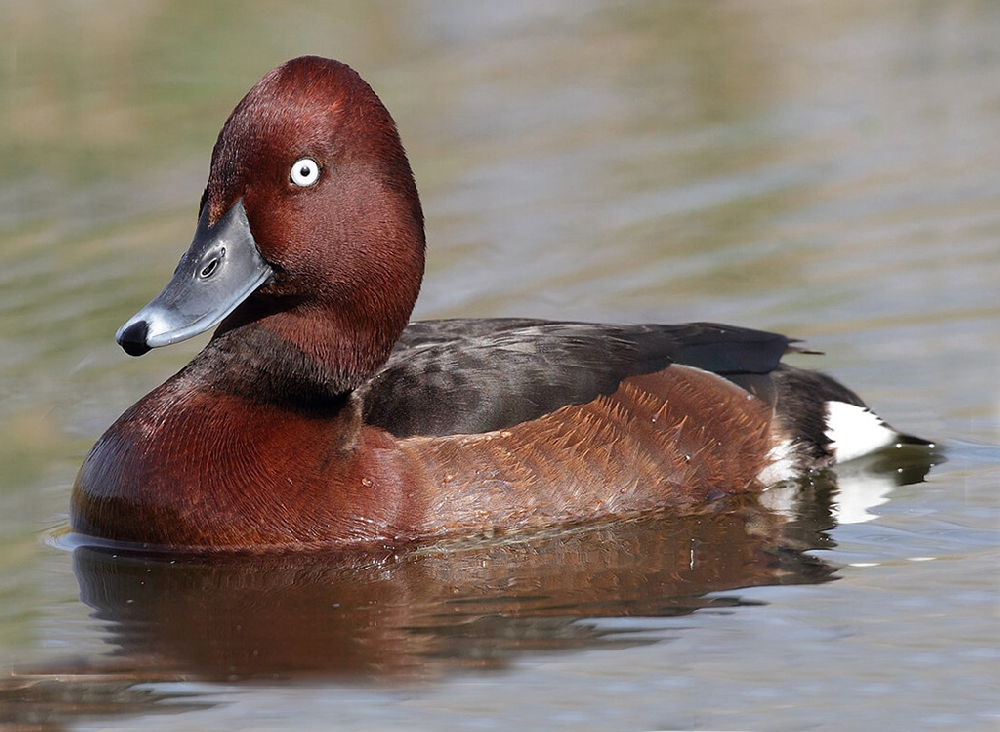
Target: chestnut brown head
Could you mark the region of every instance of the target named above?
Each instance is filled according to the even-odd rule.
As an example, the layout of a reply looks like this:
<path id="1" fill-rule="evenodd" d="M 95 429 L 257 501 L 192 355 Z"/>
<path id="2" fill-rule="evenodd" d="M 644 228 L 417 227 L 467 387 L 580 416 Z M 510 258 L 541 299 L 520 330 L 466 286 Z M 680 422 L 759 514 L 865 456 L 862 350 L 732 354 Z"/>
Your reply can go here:
<path id="1" fill-rule="evenodd" d="M 164 291 L 118 331 L 118 342 L 133 355 L 196 335 L 222 322 L 218 334 L 256 322 L 319 362 L 348 361 L 338 366 L 364 379 L 384 361 L 412 311 L 423 272 L 424 250 L 423 220 L 413 176 L 393 120 L 370 86 L 345 64 L 316 57 L 300 57 L 271 71 L 247 93 L 224 125 L 215 145 L 195 238 Z"/>

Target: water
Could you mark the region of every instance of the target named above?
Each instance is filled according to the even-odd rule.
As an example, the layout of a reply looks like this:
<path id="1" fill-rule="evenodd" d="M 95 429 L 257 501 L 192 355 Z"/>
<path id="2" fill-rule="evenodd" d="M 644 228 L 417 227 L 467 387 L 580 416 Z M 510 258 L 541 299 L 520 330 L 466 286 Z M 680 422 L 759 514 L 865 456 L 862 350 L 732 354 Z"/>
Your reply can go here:
<path id="1" fill-rule="evenodd" d="M 367 3 L 4 3 L 0 13 L 0 558 L 0 724 L 37 723 L 45 729 L 636 729 L 996 729 L 1000 723 L 1000 551 L 1000 135 L 1000 11 L 992 2 L 548 3 L 453 4 L 429 0 L 413 4 Z M 347 60 L 373 84 L 397 119 L 418 179 L 428 223 L 429 265 L 418 317 L 517 315 L 616 322 L 716 320 L 789 332 L 828 354 L 799 359 L 837 374 L 898 426 L 943 443 L 946 457 L 923 482 L 810 484 L 790 522 L 746 505 L 698 519 L 652 519 L 501 546 L 460 546 L 408 557 L 341 557 L 322 562 L 204 563 L 67 551 L 46 541 L 65 521 L 71 482 L 87 448 L 122 410 L 189 359 L 205 339 L 128 360 L 110 339 L 116 327 L 160 289 L 190 238 L 213 138 L 235 102 L 268 68 L 307 51 Z"/>

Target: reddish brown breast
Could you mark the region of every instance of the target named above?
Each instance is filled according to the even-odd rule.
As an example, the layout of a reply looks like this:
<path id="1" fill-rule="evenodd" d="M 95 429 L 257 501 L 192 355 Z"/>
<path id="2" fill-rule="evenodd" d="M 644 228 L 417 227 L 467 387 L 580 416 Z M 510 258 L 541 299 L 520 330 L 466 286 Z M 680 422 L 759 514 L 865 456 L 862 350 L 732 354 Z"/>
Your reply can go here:
<path id="1" fill-rule="evenodd" d="M 246 549 L 273 546 L 362 543 L 396 543 L 413 535 L 412 480 L 406 458 L 398 449 L 394 439 L 381 430 L 361 427 L 358 409 L 349 403 L 335 416 L 312 416 L 246 401 L 228 394 L 180 393 L 169 382 L 122 415 L 93 448 L 80 471 L 73 493 L 72 528 L 83 533 L 117 540 L 176 547 Z"/>

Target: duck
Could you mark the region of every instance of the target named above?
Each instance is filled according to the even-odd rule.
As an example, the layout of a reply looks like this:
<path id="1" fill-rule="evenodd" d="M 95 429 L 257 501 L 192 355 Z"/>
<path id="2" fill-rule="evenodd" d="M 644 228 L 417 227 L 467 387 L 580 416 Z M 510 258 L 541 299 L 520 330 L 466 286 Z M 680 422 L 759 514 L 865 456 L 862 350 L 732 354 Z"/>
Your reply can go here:
<path id="1" fill-rule="evenodd" d="M 751 500 L 780 483 L 887 446 L 931 443 L 896 430 L 872 412 L 855 393 L 828 375 L 784 364 L 784 355 L 805 349 L 784 335 L 726 324 L 612 325 L 516 318 L 409 321 L 423 277 L 425 254 L 424 219 L 413 174 L 393 119 L 370 85 L 343 62 L 306 55 L 289 61 L 265 75 L 234 108 L 215 142 L 193 239 L 163 291 L 117 330 L 116 340 L 131 357 L 216 329 L 204 349 L 183 368 L 124 412 L 87 453 L 72 489 L 70 528 L 82 536 L 128 545 L 208 552 L 329 547 L 396 547 L 451 538 L 515 535 L 663 512 L 691 513 L 735 497 Z"/>

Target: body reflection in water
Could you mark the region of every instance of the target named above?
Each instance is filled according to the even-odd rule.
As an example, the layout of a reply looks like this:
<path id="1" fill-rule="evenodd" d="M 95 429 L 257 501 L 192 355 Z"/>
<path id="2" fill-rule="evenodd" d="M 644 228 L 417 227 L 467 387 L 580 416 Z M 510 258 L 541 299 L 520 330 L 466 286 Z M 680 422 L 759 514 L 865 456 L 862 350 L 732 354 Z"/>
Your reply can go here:
<path id="1" fill-rule="evenodd" d="M 647 640 L 603 628 L 593 619 L 626 616 L 666 617 L 686 614 L 701 608 L 742 604 L 738 597 L 717 594 L 749 586 L 826 582 L 835 569 L 806 551 L 831 545 L 824 532 L 835 523 L 836 477 L 824 472 L 786 492 L 782 506 L 766 508 L 752 498 L 718 503 L 698 515 L 650 517 L 506 540 L 490 539 L 376 554 L 270 554 L 247 556 L 152 556 L 105 548 L 78 547 L 73 556 L 82 599 L 108 627 L 120 661 L 134 658 L 137 681 L 145 668 L 206 680 L 287 677 L 319 674 L 357 678 L 421 679 L 461 667 L 502 667 L 511 656 L 524 651 L 614 647 Z M 920 480 L 929 466 L 927 454 L 912 461 L 876 457 L 861 477 L 875 483 L 874 496 L 892 485 Z"/>

